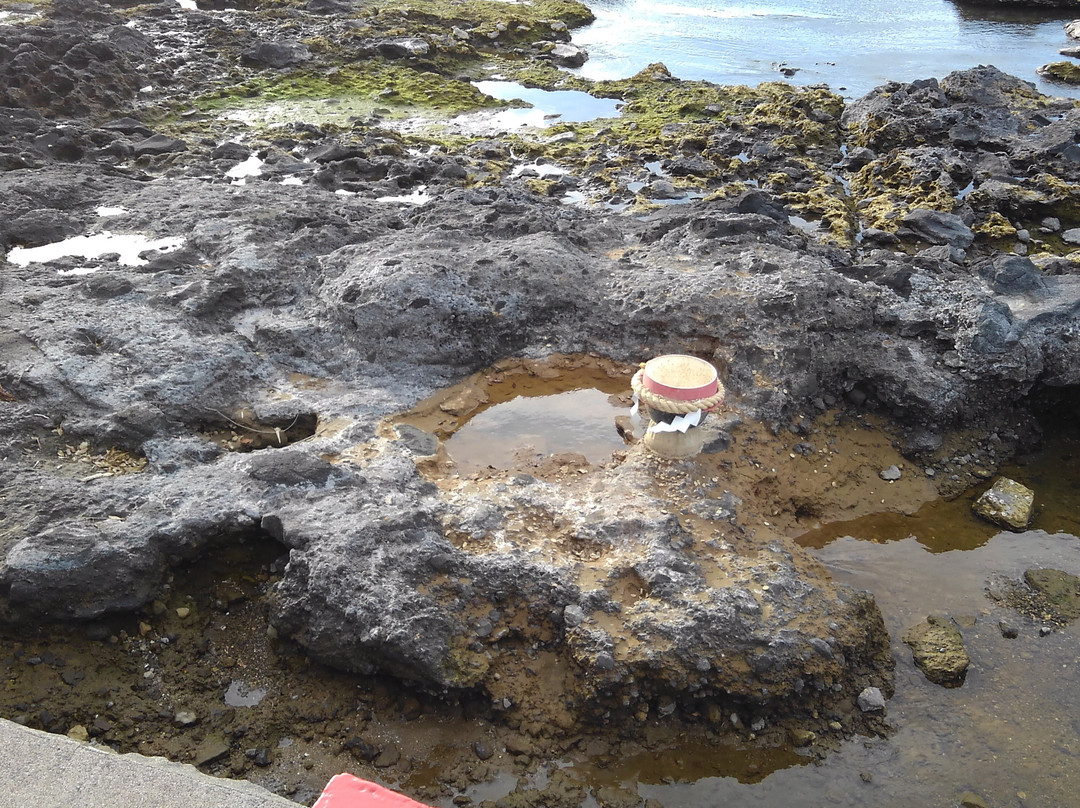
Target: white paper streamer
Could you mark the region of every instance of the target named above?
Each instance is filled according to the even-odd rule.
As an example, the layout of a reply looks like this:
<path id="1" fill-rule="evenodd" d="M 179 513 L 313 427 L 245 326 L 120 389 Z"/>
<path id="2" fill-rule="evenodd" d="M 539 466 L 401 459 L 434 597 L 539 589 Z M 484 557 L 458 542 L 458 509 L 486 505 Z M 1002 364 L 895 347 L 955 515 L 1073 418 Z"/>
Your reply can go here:
<path id="1" fill-rule="evenodd" d="M 649 428 L 648 432 L 652 433 L 673 432 L 679 432 L 686 433 L 689 428 L 697 426 L 702 421 L 704 414 L 702 410 L 698 410 L 693 412 L 677 416 L 669 423 L 655 423 Z"/>

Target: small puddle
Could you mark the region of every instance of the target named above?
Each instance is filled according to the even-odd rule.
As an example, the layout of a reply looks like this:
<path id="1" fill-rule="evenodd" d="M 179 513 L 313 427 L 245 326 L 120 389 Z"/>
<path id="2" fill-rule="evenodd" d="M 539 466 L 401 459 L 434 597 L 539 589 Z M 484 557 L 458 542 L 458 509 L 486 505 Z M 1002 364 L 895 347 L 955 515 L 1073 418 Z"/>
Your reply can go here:
<path id="1" fill-rule="evenodd" d="M 511 128 L 518 127 L 528 127 L 543 128 L 559 122 L 580 122 L 620 116 L 616 100 L 597 98 L 581 91 L 569 90 L 547 90 L 526 87 L 516 82 L 488 80 L 474 83 L 477 89 L 495 99 L 506 101 L 518 100 L 528 104 L 528 108 L 504 110 L 494 114 L 491 118 L 492 125 Z"/>
<path id="2" fill-rule="evenodd" d="M 444 444 L 448 455 L 462 471 L 473 471 L 485 468 L 509 469 L 519 465 L 525 460 L 563 453 L 582 454 L 592 465 L 607 462 L 613 452 L 626 446 L 615 427 L 614 418 L 619 415 L 629 415 L 629 408 L 611 400 L 612 396 L 592 387 L 558 394 L 521 397 L 489 408 L 471 419 Z"/>
<path id="3" fill-rule="evenodd" d="M 253 707 L 261 703 L 266 696 L 268 692 L 265 688 L 252 687 L 243 681 L 233 679 L 224 694 L 224 702 L 233 707 Z"/>
<path id="4" fill-rule="evenodd" d="M 807 235 L 816 236 L 826 232 L 818 220 L 811 220 L 795 215 L 789 215 L 788 219 L 790 224 Z"/>
<path id="5" fill-rule="evenodd" d="M 408 194 L 400 195 L 389 195 L 375 198 L 374 201 L 379 203 L 412 205 L 417 207 L 425 205 L 433 199 L 427 191 L 427 186 L 421 185 L 414 191 Z"/>
<path id="6" fill-rule="evenodd" d="M 559 355 L 543 361 L 507 360 L 440 393 L 399 417 L 394 422 L 409 424 L 440 437 L 446 454 L 460 473 L 472 473 L 489 468 L 505 470 L 526 466 L 553 455 L 569 453 L 584 456 L 590 464 L 601 464 L 626 445 L 616 427 L 615 418 L 630 415 L 630 378 L 634 368 L 611 361 L 589 357 Z"/>

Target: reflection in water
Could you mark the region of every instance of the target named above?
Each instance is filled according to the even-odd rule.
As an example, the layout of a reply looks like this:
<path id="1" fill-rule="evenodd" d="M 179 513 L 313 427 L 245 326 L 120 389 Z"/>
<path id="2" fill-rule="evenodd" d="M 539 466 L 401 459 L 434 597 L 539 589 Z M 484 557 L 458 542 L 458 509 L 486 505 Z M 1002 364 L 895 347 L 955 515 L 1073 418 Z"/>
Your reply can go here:
<path id="1" fill-rule="evenodd" d="M 235 707 L 250 707 L 258 705 L 265 697 L 268 691 L 264 688 L 252 687 L 240 680 L 232 680 L 224 695 L 225 704 Z"/>
<path id="2" fill-rule="evenodd" d="M 526 87 L 516 82 L 500 81 L 479 81 L 474 85 L 483 93 L 497 99 L 507 101 L 519 100 L 531 106 L 524 108 L 509 109 L 494 114 L 491 121 L 493 125 L 505 127 L 527 126 L 541 128 L 560 122 L 580 122 L 609 117 L 617 117 L 620 113 L 614 100 L 597 98 L 581 91 L 565 90 L 553 91 Z"/>
<path id="3" fill-rule="evenodd" d="M 592 463 L 602 463 L 609 459 L 612 452 L 625 446 L 614 426 L 614 417 L 629 411 L 610 404 L 608 394 L 595 389 L 583 389 L 547 396 L 519 397 L 486 409 L 470 419 L 446 443 L 447 452 L 460 468 L 467 470 L 487 467 L 510 468 L 522 458 L 566 452 L 582 454 Z"/>
<path id="4" fill-rule="evenodd" d="M 893 542 L 912 538 L 932 553 L 940 553 L 956 550 L 972 550 L 985 544 L 991 537 L 1000 532 L 999 528 L 976 517 L 972 511 L 972 502 L 988 485 L 952 501 L 939 500 L 928 503 L 912 515 L 890 512 L 878 513 L 852 520 L 828 524 L 799 536 L 796 540 L 804 547 L 819 549 L 842 537 L 852 537 L 859 540 L 881 543 Z"/>
<path id="5" fill-rule="evenodd" d="M 670 787 L 676 784 L 698 783 L 704 778 L 716 778 L 740 784 L 757 784 L 779 771 L 792 767 L 801 767 L 810 764 L 810 758 L 787 746 L 778 748 L 730 747 L 695 742 L 683 745 L 671 753 L 678 759 L 678 766 L 672 766 L 672 758 L 644 752 L 621 760 L 606 769 L 613 783 L 632 782 L 641 785 L 665 785 Z M 604 775 L 597 773 L 594 778 L 603 782 Z"/>
<path id="6" fill-rule="evenodd" d="M 1075 400 L 1043 422 L 1052 437 L 1037 453 L 1001 471 L 1035 489 L 1038 509 L 1033 530 L 1021 533 L 1004 532 L 972 515 L 971 504 L 989 481 L 957 500 L 931 502 L 912 515 L 878 514 L 810 531 L 800 538 L 841 582 L 872 592 L 882 611 L 897 663 L 897 691 L 886 707 L 895 732 L 886 738 L 853 738 L 823 760 L 812 762 L 795 749 L 733 749 L 692 741 L 668 751 L 641 753 L 601 767 L 586 757 L 559 763 L 592 789 L 584 805 L 602 804 L 592 795 L 609 785 L 672 808 L 829 806 L 833 808 L 909 808 L 914 805 L 957 805 L 966 791 L 976 792 L 990 805 L 1047 808 L 1075 805 L 1080 782 L 1080 718 L 1080 695 L 1075 672 L 1080 661 L 1080 627 L 1075 623 L 1041 637 L 1039 624 L 1001 607 L 987 595 L 988 582 L 1001 577 L 1017 580 L 1031 567 L 1053 567 L 1080 574 L 1080 432 L 1071 426 Z M 959 623 L 972 663 L 964 686 L 952 690 L 930 684 L 916 668 L 900 636 L 931 613 L 948 614 Z M 469 792 L 475 799 L 499 799 L 518 785 L 510 776 Z M 998 623 L 1012 622 L 1020 636 L 1007 640 Z"/>

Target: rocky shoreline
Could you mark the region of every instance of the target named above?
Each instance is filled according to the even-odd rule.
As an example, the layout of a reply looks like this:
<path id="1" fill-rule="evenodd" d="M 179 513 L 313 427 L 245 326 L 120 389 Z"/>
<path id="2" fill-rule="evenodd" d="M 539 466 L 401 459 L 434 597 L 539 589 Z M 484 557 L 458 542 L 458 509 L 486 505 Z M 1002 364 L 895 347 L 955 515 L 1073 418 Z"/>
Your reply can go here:
<path id="1" fill-rule="evenodd" d="M 828 411 L 879 418 L 927 490 L 954 496 L 1037 436 L 1027 397 L 1079 383 L 1080 109 L 988 66 L 879 90 L 849 105 L 823 87 L 725 88 L 679 80 L 658 64 L 623 82 L 588 82 L 560 69 L 589 10 L 568 0 L 529 3 L 296 2 L 56 3 L 0 4 L 0 205 L 0 247 L 6 251 L 0 306 L 0 555 L 0 607 L 5 621 L 92 620 L 154 604 L 175 567 L 252 537 L 273 538 L 287 556 L 268 599 L 273 633 L 321 663 L 361 674 L 387 673 L 432 692 L 478 695 L 535 737 L 654 716 L 691 721 L 710 712 L 793 720 L 807 736 L 888 730 L 875 711 L 854 709 L 867 687 L 891 693 L 893 660 L 874 600 L 839 584 L 769 518 L 801 508 L 776 470 L 754 477 L 738 507 L 723 465 L 705 486 L 688 463 L 661 463 L 632 446 L 608 464 L 530 468 L 462 481 L 437 461 L 437 431 L 394 432 L 392 419 L 478 370 L 547 377 L 588 364 L 616 379 L 634 362 L 668 351 L 696 353 L 716 364 L 733 398 L 723 434 L 751 448 L 750 427 L 805 445 L 813 419 Z M 533 130 L 484 131 L 498 105 L 469 82 L 496 78 L 616 100 L 617 116 Z M 127 258 L 112 241 L 95 257 L 37 255 L 32 248 L 103 231 L 166 241 Z M 455 404 L 464 418 L 480 403 Z"/>

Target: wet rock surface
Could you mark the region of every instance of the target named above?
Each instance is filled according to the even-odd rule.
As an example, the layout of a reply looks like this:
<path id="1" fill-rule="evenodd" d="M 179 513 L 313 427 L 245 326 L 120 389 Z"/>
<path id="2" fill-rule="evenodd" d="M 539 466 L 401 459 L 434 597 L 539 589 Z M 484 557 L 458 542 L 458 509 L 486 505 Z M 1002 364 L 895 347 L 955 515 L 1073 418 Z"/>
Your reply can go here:
<path id="1" fill-rule="evenodd" d="M 743 419 L 794 432 L 791 460 L 823 453 L 797 433 L 804 415 L 841 407 L 891 420 L 920 468 L 938 469 L 942 490 L 960 489 L 1030 432 L 1022 401 L 1033 386 L 1080 382 L 1080 277 L 1065 234 L 1080 225 L 1074 104 L 1041 96 L 1024 83 L 986 68 L 884 89 L 848 106 L 826 90 L 769 85 L 757 91 L 677 81 L 662 65 L 588 89 L 624 104 L 620 119 L 530 135 L 451 136 L 411 129 L 417 109 L 444 117 L 493 105 L 459 76 L 479 77 L 486 58 L 530 63 L 537 84 L 576 84 L 549 64 L 571 57 L 563 42 L 584 13 L 575 3 L 536 3 L 513 23 L 397 4 L 343 16 L 333 4 L 256 4 L 188 12 L 167 3 L 118 8 L 57 2 L 39 24 L 0 22 L 0 248 L 7 254 L 0 305 L 0 607 L 7 621 L 95 619 L 152 605 L 176 567 L 251 537 L 272 537 L 288 555 L 265 589 L 272 632 L 319 662 L 362 675 L 389 674 L 430 691 L 475 699 L 534 734 L 573 731 L 580 723 L 741 714 L 755 723 L 798 714 L 802 745 L 830 732 L 827 705 L 854 707 L 859 693 L 892 687 L 888 641 L 873 599 L 837 583 L 771 524 L 773 507 L 813 517 L 820 501 L 785 498 L 778 478 L 762 472 L 752 497 L 701 485 L 688 466 L 659 464 L 636 446 L 601 469 L 574 461 L 453 485 L 421 464 L 439 451 L 437 430 L 391 431 L 386 419 L 500 359 L 591 352 L 625 364 L 665 351 L 694 352 L 716 363 Z M 26 258 L 24 250 L 103 230 L 181 241 L 137 256 Z M 258 118 L 251 103 L 299 103 L 297 88 L 348 109 L 349 126 L 295 115 L 287 125 Z M 393 749 L 358 740 L 355 755 L 388 769 L 400 765 Z M 224 741 L 208 732 L 193 754 L 208 765 L 221 760 Z M 951 428 L 977 430 L 977 452 L 939 438 Z M 242 180 L 227 173 L 253 156 L 260 168 Z M 516 154 L 534 159 L 533 176 L 514 174 Z M 833 733 L 880 727 L 860 717 Z M 261 738 L 251 757 L 261 767 L 271 740 Z M 473 413 L 481 402 L 460 401 L 445 410 Z M 798 228 L 791 215 L 810 216 L 819 227 Z M 557 181 L 535 167 L 561 165 Z"/>
<path id="2" fill-rule="evenodd" d="M 909 629 L 903 636 L 903 641 L 911 647 L 915 663 L 930 681 L 946 687 L 957 687 L 963 684 L 971 660 L 965 647 L 960 629 L 952 618 L 941 615 L 931 615 L 923 622 Z"/>
<path id="3" fill-rule="evenodd" d="M 1024 530 L 1030 524 L 1034 509 L 1034 492 L 1025 486 L 1010 479 L 1002 477 L 996 479 L 991 487 L 973 503 L 973 511 L 979 516 L 989 521 L 1012 530 Z"/>
<path id="4" fill-rule="evenodd" d="M 1061 570 L 1049 568 L 1037 569 L 1027 569 L 1021 580 L 1012 580 L 998 576 L 990 582 L 989 591 L 993 598 L 1035 622 L 1042 631 L 1049 632 L 1050 627 L 1061 627 L 1080 617 L 1080 580 L 1075 575 Z M 1016 633 L 1016 626 L 1010 626 L 1010 633 Z"/>

